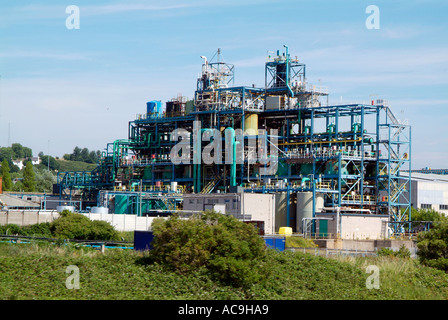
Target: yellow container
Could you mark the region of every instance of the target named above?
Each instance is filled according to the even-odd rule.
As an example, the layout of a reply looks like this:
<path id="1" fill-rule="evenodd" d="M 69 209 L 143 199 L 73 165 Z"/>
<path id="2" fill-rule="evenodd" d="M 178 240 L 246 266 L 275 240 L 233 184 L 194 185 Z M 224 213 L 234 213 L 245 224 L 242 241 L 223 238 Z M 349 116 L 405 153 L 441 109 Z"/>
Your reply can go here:
<path id="1" fill-rule="evenodd" d="M 292 228 L 290 227 L 280 227 L 279 230 L 279 234 L 286 235 L 291 235 L 292 233 Z"/>
<path id="2" fill-rule="evenodd" d="M 258 114 L 246 114 L 244 125 L 245 127 L 245 133 L 249 135 L 258 135 Z"/>

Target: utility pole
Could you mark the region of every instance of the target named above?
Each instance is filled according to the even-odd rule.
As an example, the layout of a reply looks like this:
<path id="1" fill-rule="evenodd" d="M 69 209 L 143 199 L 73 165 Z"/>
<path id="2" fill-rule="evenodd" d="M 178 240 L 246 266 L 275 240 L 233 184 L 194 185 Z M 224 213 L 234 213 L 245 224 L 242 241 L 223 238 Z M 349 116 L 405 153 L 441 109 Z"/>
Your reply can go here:
<path id="1" fill-rule="evenodd" d="M 47 160 L 48 164 L 48 171 L 50 171 L 50 140 L 48 140 L 48 154 L 47 159 L 48 161 Z"/>

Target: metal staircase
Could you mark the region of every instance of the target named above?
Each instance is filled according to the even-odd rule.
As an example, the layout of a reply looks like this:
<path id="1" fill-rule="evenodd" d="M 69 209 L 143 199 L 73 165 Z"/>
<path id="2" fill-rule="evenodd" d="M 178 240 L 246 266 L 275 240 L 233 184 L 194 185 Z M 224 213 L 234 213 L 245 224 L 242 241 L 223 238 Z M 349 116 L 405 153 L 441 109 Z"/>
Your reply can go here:
<path id="1" fill-rule="evenodd" d="M 223 177 L 215 175 L 213 179 L 210 181 L 208 183 L 202 190 L 200 193 L 205 194 L 211 193 L 219 183 Z"/>

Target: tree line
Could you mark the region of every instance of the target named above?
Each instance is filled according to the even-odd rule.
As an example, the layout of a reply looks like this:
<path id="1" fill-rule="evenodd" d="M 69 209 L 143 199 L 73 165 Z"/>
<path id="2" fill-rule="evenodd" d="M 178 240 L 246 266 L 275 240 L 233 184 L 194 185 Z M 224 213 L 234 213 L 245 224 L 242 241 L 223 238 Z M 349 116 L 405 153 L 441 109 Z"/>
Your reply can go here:
<path id="1" fill-rule="evenodd" d="M 64 154 L 63 158 L 66 160 L 77 161 L 82 161 L 88 163 L 97 163 L 97 162 L 101 155 L 101 151 L 97 150 L 98 151 L 91 151 L 90 152 L 88 148 L 82 148 L 82 149 L 77 146 L 76 146 L 71 154 Z"/>
<path id="2" fill-rule="evenodd" d="M 29 160 L 23 170 L 23 177 L 19 183 L 19 185 L 14 188 L 9 166 L 8 161 L 4 159 L 1 165 L 2 187 L 3 191 L 14 191 L 15 189 L 18 191 L 22 190 L 26 192 L 33 192 L 37 191 L 36 188 L 36 174 L 32 164 Z M 17 190 L 17 187 L 20 187 L 20 190 Z"/>
<path id="3" fill-rule="evenodd" d="M 13 160 L 24 159 L 25 161 L 27 160 L 31 160 L 32 156 L 32 151 L 30 148 L 22 146 L 22 145 L 18 143 L 14 143 L 9 147 L 1 147 L 0 150 L 0 162 L 6 159 L 10 168 L 11 172 L 19 172 L 20 168 L 15 165 L 14 166 Z"/>
<path id="4" fill-rule="evenodd" d="M 0 175 L 2 178 L 2 189 L 5 191 L 45 192 L 51 192 L 54 183 L 56 183 L 56 173 L 61 169 L 61 164 L 58 157 L 54 157 L 40 152 L 38 155 L 41 161 L 40 164 L 33 165 L 31 161 L 33 154 L 31 149 L 18 143 L 14 143 L 9 147 L 0 147 L 0 164 L 1 162 Z M 65 154 L 63 158 L 66 160 L 77 161 L 93 164 L 96 163 L 101 155 L 101 151 L 90 151 L 86 148 L 75 147 L 71 154 Z M 12 162 L 15 160 L 21 160 L 25 166 L 22 170 Z"/>

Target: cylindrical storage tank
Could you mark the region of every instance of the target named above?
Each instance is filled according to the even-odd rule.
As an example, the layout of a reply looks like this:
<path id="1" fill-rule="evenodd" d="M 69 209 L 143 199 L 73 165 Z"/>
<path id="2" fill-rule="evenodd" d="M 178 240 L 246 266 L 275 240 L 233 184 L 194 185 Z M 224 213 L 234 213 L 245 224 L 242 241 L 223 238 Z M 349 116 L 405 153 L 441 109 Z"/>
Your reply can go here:
<path id="1" fill-rule="evenodd" d="M 155 113 L 156 111 L 157 115 L 161 115 L 162 113 L 162 103 L 161 101 L 157 101 Z"/>
<path id="2" fill-rule="evenodd" d="M 296 215 L 297 219 L 296 220 L 296 230 L 300 233 L 304 233 L 303 226 L 303 218 L 313 218 L 313 192 L 298 192 L 297 194 Z M 324 202 L 323 195 L 319 193 L 315 193 L 315 212 L 320 212 L 323 206 L 324 206 Z"/>
<path id="3" fill-rule="evenodd" d="M 177 182 L 171 182 L 171 191 L 176 192 L 177 192 Z"/>
<path id="4" fill-rule="evenodd" d="M 92 207 L 91 209 L 91 213 L 95 213 L 102 214 L 102 213 L 107 214 L 109 213 L 109 209 L 106 207 Z"/>
<path id="5" fill-rule="evenodd" d="M 151 117 L 157 117 L 161 114 L 162 110 L 162 102 L 157 100 L 155 100 L 147 102 L 147 113 L 151 115 Z"/>
<path id="6" fill-rule="evenodd" d="M 324 198 L 323 194 L 319 193 L 316 193 L 315 198 L 316 196 L 315 203 L 315 211 L 319 213 L 320 211 L 321 213 L 323 206 L 324 208 Z"/>
<path id="7" fill-rule="evenodd" d="M 74 206 L 63 205 L 61 206 L 57 206 L 57 212 L 61 212 L 65 210 L 67 210 L 71 212 L 74 212 L 75 210 Z"/>
<path id="8" fill-rule="evenodd" d="M 245 133 L 249 135 L 258 135 L 258 114 L 247 114 L 245 118 L 244 127 L 245 129 Z"/>
<path id="9" fill-rule="evenodd" d="M 286 192 L 279 192 L 274 194 L 275 208 L 274 206 L 275 216 L 275 225 L 278 226 L 286 226 L 290 223 L 287 219 L 287 196 Z"/>
<path id="10" fill-rule="evenodd" d="M 147 113 L 149 114 L 151 114 L 157 111 L 156 110 L 157 101 L 150 101 L 148 102 L 147 103 Z"/>
<path id="11" fill-rule="evenodd" d="M 303 233 L 304 232 L 303 227 L 303 218 L 312 218 L 313 212 L 312 206 L 313 204 L 313 193 L 311 192 L 298 192 L 297 194 L 296 215 L 297 219 L 296 220 L 296 229 L 299 233 Z"/>

